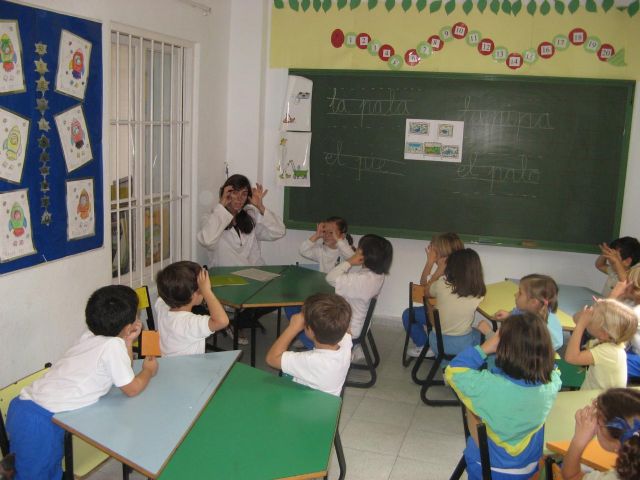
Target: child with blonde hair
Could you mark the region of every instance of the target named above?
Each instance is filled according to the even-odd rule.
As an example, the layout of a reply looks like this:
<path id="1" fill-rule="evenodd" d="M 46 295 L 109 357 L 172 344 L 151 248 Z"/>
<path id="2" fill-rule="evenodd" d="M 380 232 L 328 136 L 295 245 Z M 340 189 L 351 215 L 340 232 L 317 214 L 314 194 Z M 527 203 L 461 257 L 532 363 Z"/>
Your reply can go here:
<path id="1" fill-rule="evenodd" d="M 625 348 L 625 342 L 629 341 L 637 331 L 638 325 L 637 317 L 631 308 L 616 300 L 611 299 L 599 300 L 594 306 L 587 307 L 573 316 L 576 326 L 569 340 L 565 354 L 565 361 L 574 365 L 589 367 L 581 389 L 603 389 L 617 387 L 625 387 L 627 383 L 627 366 Z M 593 337 L 582 351 L 580 347 L 582 337 L 585 330 Z"/>
<path id="2" fill-rule="evenodd" d="M 576 412 L 575 418 L 576 422 L 575 433 L 563 462 L 562 469 L 562 478 L 566 480 L 634 480 L 640 478 L 640 392 L 630 389 L 614 388 L 602 393 L 592 404 Z M 617 453 L 615 469 L 605 472 L 594 471 L 586 474 L 582 472 L 580 461 L 582 454 L 595 435 L 603 449 Z"/>
<path id="3" fill-rule="evenodd" d="M 626 276 L 626 280 L 619 281 L 613 289 L 609 297 L 616 299 L 632 307 L 638 318 L 638 329 L 631 340 L 627 350 L 627 359 L 628 375 L 632 377 L 640 377 L 640 264 L 629 270 Z"/>
<path id="4" fill-rule="evenodd" d="M 429 245 L 425 248 L 427 259 L 421 275 L 420 283 L 427 288 L 427 297 L 428 295 L 428 287 L 444 274 L 445 261 L 448 256 L 455 251 L 464 249 L 464 244 L 456 233 L 449 232 L 434 236 Z M 414 345 L 407 350 L 407 354 L 412 357 L 418 357 L 423 347 L 427 342 L 430 327 L 427 322 L 425 309 L 423 305 L 422 307 L 414 308 L 415 322 L 411 326 L 410 335 Z M 405 330 L 409 330 L 409 309 L 405 309 L 402 314 L 402 319 Z M 434 272 L 434 265 L 436 268 Z"/>
<path id="5" fill-rule="evenodd" d="M 511 314 L 516 314 L 526 311 L 537 314 L 544 320 L 551 336 L 552 344 L 554 350 L 560 349 L 563 344 L 563 338 L 562 327 L 558 318 L 555 314 L 558 307 L 558 287 L 555 281 L 550 276 L 538 274 L 530 274 L 520 279 L 518 292 L 515 295 L 515 300 L 516 306 L 510 313 L 504 310 L 500 310 L 495 313 L 495 318 L 500 321 L 505 319 Z M 486 336 L 490 328 L 484 320 L 479 328 Z"/>

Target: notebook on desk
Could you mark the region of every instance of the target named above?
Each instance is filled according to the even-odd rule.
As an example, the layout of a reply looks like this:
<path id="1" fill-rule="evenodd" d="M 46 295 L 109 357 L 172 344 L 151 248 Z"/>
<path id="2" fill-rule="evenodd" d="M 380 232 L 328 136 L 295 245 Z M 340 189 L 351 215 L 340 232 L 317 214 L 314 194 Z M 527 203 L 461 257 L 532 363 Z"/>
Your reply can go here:
<path id="1" fill-rule="evenodd" d="M 228 286 L 239 285 L 244 285 L 248 284 L 248 281 L 240 276 L 231 274 L 227 275 L 210 275 L 211 286 L 214 287 Z"/>

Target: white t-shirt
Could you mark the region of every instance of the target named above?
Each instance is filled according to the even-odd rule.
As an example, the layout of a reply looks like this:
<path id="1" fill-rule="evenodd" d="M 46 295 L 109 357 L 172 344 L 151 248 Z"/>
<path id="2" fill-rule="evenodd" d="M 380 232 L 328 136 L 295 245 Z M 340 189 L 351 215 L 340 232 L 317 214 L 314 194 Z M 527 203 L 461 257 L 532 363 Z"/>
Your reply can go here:
<path id="1" fill-rule="evenodd" d="M 162 298 L 158 298 L 155 304 L 155 308 L 157 316 L 157 322 L 160 340 L 160 347 L 162 355 L 167 357 L 172 356 L 196 354 L 201 354 L 205 352 L 205 339 L 213 333 L 209 328 L 209 321 L 210 317 L 206 315 L 198 315 L 190 312 L 180 311 L 170 311 L 170 307 L 166 304 Z"/>
<path id="2" fill-rule="evenodd" d="M 437 306 L 443 335 L 460 336 L 468 334 L 471 330 L 475 312 L 483 297 L 461 297 L 457 294 L 453 293 L 453 287 L 447 283 L 443 275 L 431 284 L 429 294 L 437 299 Z"/>
<path id="3" fill-rule="evenodd" d="M 260 240 L 270 241 L 278 239 L 285 235 L 286 229 L 281 219 L 267 208 L 263 216 L 253 205 L 244 206 L 244 210 L 253 218 L 255 225 L 253 230 L 248 235 L 233 228 L 226 229 L 234 217 L 222 204 L 218 204 L 212 212 L 203 217 L 201 230 L 197 234 L 197 241 L 208 250 L 210 266 L 251 266 L 264 265 L 264 261 L 261 256 Z"/>
<path id="4" fill-rule="evenodd" d="M 619 279 L 615 271 L 611 265 L 607 265 L 607 278 L 603 287 L 602 294 L 603 298 L 607 298 L 619 280 Z"/>
<path id="5" fill-rule="evenodd" d="M 340 239 L 334 249 L 327 247 L 321 238 L 315 242 L 307 239 L 301 244 L 299 251 L 300 255 L 304 257 L 315 261 L 319 263 L 319 270 L 324 273 L 331 271 L 334 267 L 342 261 L 346 260 L 352 256 L 354 252 L 348 242 L 344 239 Z"/>
<path id="6" fill-rule="evenodd" d="M 635 313 L 638 320 L 638 329 L 634 335 L 634 336 L 630 341 L 631 351 L 636 354 L 640 354 L 640 305 L 635 305 L 637 306 L 633 307 Z"/>
<path id="7" fill-rule="evenodd" d="M 624 348 L 624 344 L 615 344 L 608 342 L 596 344 L 596 340 L 589 342 L 589 348 L 594 360 L 594 364 L 589 366 L 581 390 L 600 389 L 605 389 L 618 387 L 623 389 L 627 384 L 627 372 L 626 353 Z"/>
<path id="8" fill-rule="evenodd" d="M 49 411 L 54 413 L 78 409 L 92 404 L 109 391 L 112 386 L 121 387 L 131 383 L 135 377 L 128 352 L 124 340 L 119 337 L 96 336 L 88 330 L 79 339 L 44 376 L 22 390 L 20 394 L 21 399 L 30 400 Z"/>
<path id="9" fill-rule="evenodd" d="M 301 352 L 288 351 L 283 353 L 281 360 L 281 368 L 284 373 L 292 375 L 295 382 L 336 396 L 340 395 L 351 361 L 352 337 L 347 333 L 339 343 L 339 350 L 317 349 Z"/>
<path id="10" fill-rule="evenodd" d="M 350 272 L 351 265 L 345 261 L 338 265 L 327 274 L 326 279 L 328 283 L 335 287 L 335 293 L 342 296 L 350 305 L 352 310 L 352 314 L 350 326 L 353 337 L 358 338 L 360 334 L 365 320 L 369 305 L 371 299 L 379 294 L 384 282 L 384 275 L 375 273 L 364 267 L 356 271 Z"/>

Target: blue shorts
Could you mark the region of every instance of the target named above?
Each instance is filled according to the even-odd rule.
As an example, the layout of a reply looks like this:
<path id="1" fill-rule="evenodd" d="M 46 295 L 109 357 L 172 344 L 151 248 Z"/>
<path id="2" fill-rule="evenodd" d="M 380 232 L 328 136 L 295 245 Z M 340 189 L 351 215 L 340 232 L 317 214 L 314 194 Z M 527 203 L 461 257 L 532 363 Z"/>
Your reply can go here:
<path id="1" fill-rule="evenodd" d="M 62 460 L 64 452 L 64 430 L 52 422 L 53 413 L 28 400 L 23 400 L 17 397 L 10 402 L 7 418 L 7 430 L 10 442 L 10 451 L 15 454 L 16 480 L 30 480 L 34 479 L 51 480 L 60 480 L 62 476 Z"/>

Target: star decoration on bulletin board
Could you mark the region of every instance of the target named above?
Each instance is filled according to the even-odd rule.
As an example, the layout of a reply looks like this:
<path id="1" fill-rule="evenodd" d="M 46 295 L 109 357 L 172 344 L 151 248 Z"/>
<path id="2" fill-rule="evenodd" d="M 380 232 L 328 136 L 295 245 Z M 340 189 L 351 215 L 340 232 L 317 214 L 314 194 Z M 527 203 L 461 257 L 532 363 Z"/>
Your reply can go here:
<path id="1" fill-rule="evenodd" d="M 40 74 L 43 75 L 48 72 L 47 63 L 43 61 L 40 59 L 37 60 L 33 62 L 36 66 L 35 71 Z"/>
<path id="2" fill-rule="evenodd" d="M 43 118 L 41 118 L 38 122 L 38 126 L 39 130 L 42 130 L 48 132 L 50 129 L 50 123 L 46 120 Z"/>
<path id="3" fill-rule="evenodd" d="M 36 54 L 40 56 L 44 56 L 47 52 L 47 45 L 40 42 L 39 42 L 35 44 L 35 50 Z"/>
<path id="4" fill-rule="evenodd" d="M 49 147 L 49 140 L 43 133 L 40 138 L 38 140 L 38 144 L 41 149 L 45 149 Z"/>
<path id="5" fill-rule="evenodd" d="M 45 225 L 49 226 L 51 222 L 51 214 L 47 211 L 45 211 L 42 215 L 41 219 L 41 223 Z"/>
<path id="6" fill-rule="evenodd" d="M 47 162 L 49 160 L 49 156 L 48 152 L 44 152 L 44 150 L 40 155 L 40 161 L 45 162 Z"/>
<path id="7" fill-rule="evenodd" d="M 45 110 L 49 109 L 48 104 L 48 100 L 47 100 L 43 98 L 36 99 L 37 103 L 37 110 L 42 114 L 40 115 L 44 115 Z"/>
<path id="8" fill-rule="evenodd" d="M 50 82 L 46 80 L 42 75 L 36 82 L 37 87 L 36 88 L 37 92 L 45 93 L 49 88 L 49 84 Z"/>

